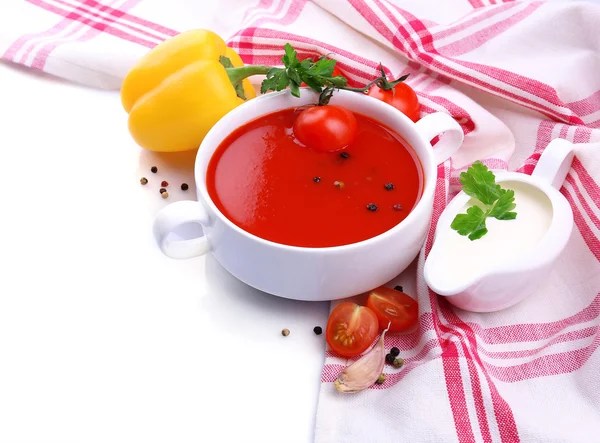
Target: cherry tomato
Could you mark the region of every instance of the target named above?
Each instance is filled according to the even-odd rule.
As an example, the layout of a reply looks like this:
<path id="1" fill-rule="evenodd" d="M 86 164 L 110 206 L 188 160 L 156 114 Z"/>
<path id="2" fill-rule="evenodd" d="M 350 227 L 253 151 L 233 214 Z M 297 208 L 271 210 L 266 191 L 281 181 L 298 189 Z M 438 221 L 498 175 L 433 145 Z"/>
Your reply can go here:
<path id="1" fill-rule="evenodd" d="M 358 126 L 356 118 L 352 112 L 344 107 L 333 105 L 323 105 L 310 107 L 300 112 L 293 125 L 294 134 L 299 141 L 308 147 L 318 151 L 329 152 L 337 151 L 346 147 L 354 140 L 358 131 Z"/>
<path id="2" fill-rule="evenodd" d="M 330 314 L 326 329 L 326 340 L 330 347 L 338 354 L 345 357 L 350 357 L 358 355 L 364 352 L 373 342 L 377 336 L 379 327 L 377 317 L 373 311 L 367 307 L 361 306 L 351 302 L 343 302 L 336 307 Z"/>
<path id="3" fill-rule="evenodd" d="M 418 302 L 408 295 L 398 290 L 382 286 L 371 291 L 368 296 L 367 305 L 377 316 L 381 329 L 385 329 L 391 321 L 389 332 L 398 332 L 405 331 L 415 325 L 418 320 Z"/>
<path id="4" fill-rule="evenodd" d="M 393 88 L 389 90 L 382 90 L 375 84 L 370 87 L 367 93 L 370 96 L 379 99 L 401 111 L 410 118 L 414 122 L 418 121 L 420 117 L 420 104 L 417 96 L 414 90 L 409 85 L 404 82 L 400 82 Z"/>

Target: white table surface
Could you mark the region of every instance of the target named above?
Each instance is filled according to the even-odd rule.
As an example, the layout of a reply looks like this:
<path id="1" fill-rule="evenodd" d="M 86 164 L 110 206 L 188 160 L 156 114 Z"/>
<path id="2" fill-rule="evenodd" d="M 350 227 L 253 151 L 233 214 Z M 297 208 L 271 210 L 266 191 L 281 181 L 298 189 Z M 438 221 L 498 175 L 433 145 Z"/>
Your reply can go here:
<path id="1" fill-rule="evenodd" d="M 2 188 L 0 262 L 0 442 L 220 442 L 311 442 L 324 352 L 324 335 L 316 336 L 312 330 L 315 325 L 325 326 L 329 303 L 293 302 L 255 291 L 233 278 L 210 256 L 181 261 L 166 258 L 156 246 L 151 230 L 153 216 L 161 206 L 180 199 L 194 199 L 192 168 L 194 155 L 161 156 L 140 150 L 130 138 L 117 92 L 92 90 L 0 62 L 0 182 Z M 170 198 L 164 201 L 157 192 L 160 180 L 169 180 Z M 178 187 L 183 181 L 192 185 L 185 194 Z M 281 328 L 290 328 L 291 336 L 281 337 Z M 141 187 L 139 180 L 144 175 L 151 183 Z M 158 175 L 149 172 L 152 165 L 159 166 Z"/>

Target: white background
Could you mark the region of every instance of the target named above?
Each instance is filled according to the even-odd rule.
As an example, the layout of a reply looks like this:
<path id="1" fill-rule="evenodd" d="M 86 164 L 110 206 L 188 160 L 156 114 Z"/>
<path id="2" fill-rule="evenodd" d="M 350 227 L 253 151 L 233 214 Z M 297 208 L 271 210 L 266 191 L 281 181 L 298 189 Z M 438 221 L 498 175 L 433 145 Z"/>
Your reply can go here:
<path id="1" fill-rule="evenodd" d="M 172 261 L 159 252 L 151 232 L 153 215 L 168 202 L 194 197 L 192 170 L 194 154 L 161 156 L 139 149 L 130 138 L 118 93 L 92 90 L 55 79 L 27 69 L 0 63 L 0 330 L 0 442 L 291 442 L 311 442 L 324 352 L 324 335 L 316 336 L 312 330 L 315 325 L 325 326 L 329 304 L 288 301 L 258 292 L 235 280 L 211 257 Z M 158 192 L 160 180 L 169 180 L 170 197 L 164 201 Z M 185 180 L 191 188 L 185 193 L 178 188 Z M 281 328 L 290 328 L 291 336 L 282 337 Z M 139 183 L 143 175 L 151 181 L 146 187 Z M 159 166 L 158 175 L 149 172 L 152 165 Z"/>

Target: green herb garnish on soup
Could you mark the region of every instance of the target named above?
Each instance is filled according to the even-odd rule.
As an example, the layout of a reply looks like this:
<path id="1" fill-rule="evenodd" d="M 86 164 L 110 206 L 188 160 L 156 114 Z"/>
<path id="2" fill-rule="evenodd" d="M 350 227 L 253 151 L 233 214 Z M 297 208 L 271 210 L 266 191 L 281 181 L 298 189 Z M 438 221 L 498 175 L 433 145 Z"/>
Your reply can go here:
<path id="1" fill-rule="evenodd" d="M 516 208 L 514 191 L 505 189 L 495 182 L 495 176 L 482 162 L 476 161 L 466 172 L 460 173 L 460 181 L 466 194 L 476 199 L 481 204 L 475 204 L 467 209 L 466 214 L 457 214 L 450 226 L 461 235 L 466 236 L 471 240 L 477 240 L 487 234 L 486 219 L 492 217 L 501 220 L 511 220 L 516 218 L 517 213 L 511 211 Z"/>

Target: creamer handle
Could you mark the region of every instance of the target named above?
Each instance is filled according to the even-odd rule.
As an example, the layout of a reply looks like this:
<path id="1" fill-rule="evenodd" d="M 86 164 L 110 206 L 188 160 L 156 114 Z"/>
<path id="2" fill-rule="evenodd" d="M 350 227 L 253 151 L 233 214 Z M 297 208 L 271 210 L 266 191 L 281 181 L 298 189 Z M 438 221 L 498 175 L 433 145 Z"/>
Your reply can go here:
<path id="1" fill-rule="evenodd" d="M 551 141 L 544 150 L 531 176 L 537 176 L 545 180 L 557 189 L 561 188 L 571 167 L 571 165 L 574 155 L 574 144 L 564 139 L 558 138 Z"/>
<path id="2" fill-rule="evenodd" d="M 434 151 L 436 165 L 443 163 L 456 153 L 462 144 L 464 139 L 464 134 L 462 129 L 458 123 L 449 115 L 441 112 L 437 112 L 428 115 L 417 121 L 416 125 L 417 129 L 425 138 L 428 143 L 436 136 L 445 133 L 433 149 Z"/>
<path id="3" fill-rule="evenodd" d="M 200 203 L 196 201 L 187 200 L 171 203 L 160 210 L 156 216 L 154 222 L 153 231 L 160 248 L 165 255 L 177 259 L 190 258 L 205 254 L 210 250 L 207 238 L 204 236 L 186 240 L 172 241 L 168 239 L 168 235 L 182 225 L 188 223 L 197 223 L 203 226 L 208 226 L 209 221 L 208 216 Z"/>

